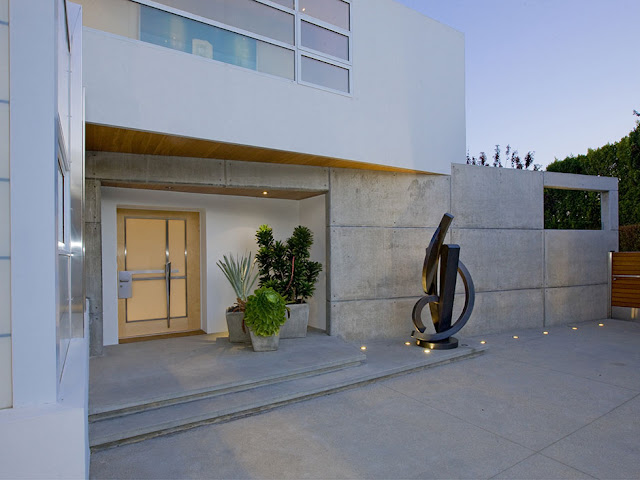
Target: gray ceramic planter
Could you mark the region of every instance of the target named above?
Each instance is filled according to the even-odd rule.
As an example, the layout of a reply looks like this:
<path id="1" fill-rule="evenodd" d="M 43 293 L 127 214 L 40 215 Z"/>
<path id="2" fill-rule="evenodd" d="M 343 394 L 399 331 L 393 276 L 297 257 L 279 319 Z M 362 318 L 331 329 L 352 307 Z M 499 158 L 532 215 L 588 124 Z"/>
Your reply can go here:
<path id="1" fill-rule="evenodd" d="M 259 352 L 274 351 L 278 349 L 280 336 L 279 333 L 271 336 L 265 337 L 256 335 L 253 331 L 250 331 L 250 336 L 254 352 Z"/>
<path id="2" fill-rule="evenodd" d="M 229 336 L 229 341 L 232 343 L 249 343 L 251 340 L 249 333 L 249 328 L 245 326 L 245 331 L 243 331 L 242 327 L 244 316 L 244 312 L 226 312 L 226 319 L 228 328 Z"/>
<path id="3" fill-rule="evenodd" d="M 285 323 L 280 329 L 280 337 L 284 339 L 291 338 L 299 338 L 306 337 L 309 318 L 309 305 L 305 303 L 301 304 L 289 304 L 286 306 L 290 308 L 290 314 Z"/>

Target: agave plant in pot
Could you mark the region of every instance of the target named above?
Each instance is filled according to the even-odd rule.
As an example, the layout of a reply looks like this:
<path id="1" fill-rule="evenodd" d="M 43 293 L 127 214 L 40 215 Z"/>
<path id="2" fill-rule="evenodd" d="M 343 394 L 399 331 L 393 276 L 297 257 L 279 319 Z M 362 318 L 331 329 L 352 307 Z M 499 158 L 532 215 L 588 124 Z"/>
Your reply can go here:
<path id="1" fill-rule="evenodd" d="M 245 323 L 249 327 L 252 345 L 254 350 L 260 352 L 277 350 L 279 345 L 280 331 L 281 326 L 285 323 L 287 309 L 284 298 L 272 288 L 265 287 L 261 287 L 248 297 L 246 304 L 245 317 Z"/>
<path id="2" fill-rule="evenodd" d="M 275 240 L 272 228 L 267 225 L 261 225 L 256 234 L 256 238 L 259 250 L 255 257 L 259 268 L 259 285 L 272 288 L 286 299 L 287 306 L 290 310 L 290 316 L 282 328 L 280 334 L 280 338 L 294 338 L 306 336 L 309 317 L 309 306 L 305 301 L 314 294 L 318 277 L 323 268 L 319 262 L 310 261 L 310 249 L 313 243 L 313 235 L 309 228 L 300 225 L 294 229 L 292 236 L 285 241 Z"/>
<path id="3" fill-rule="evenodd" d="M 246 343 L 250 342 L 250 337 L 244 321 L 247 298 L 248 293 L 251 291 L 257 279 L 258 272 L 254 272 L 255 261 L 252 258 L 251 251 L 250 253 L 241 256 L 223 255 L 223 260 L 217 262 L 217 266 L 220 268 L 231 285 L 236 295 L 236 303 L 226 310 L 226 318 L 229 335 L 229 341 L 232 343 Z"/>

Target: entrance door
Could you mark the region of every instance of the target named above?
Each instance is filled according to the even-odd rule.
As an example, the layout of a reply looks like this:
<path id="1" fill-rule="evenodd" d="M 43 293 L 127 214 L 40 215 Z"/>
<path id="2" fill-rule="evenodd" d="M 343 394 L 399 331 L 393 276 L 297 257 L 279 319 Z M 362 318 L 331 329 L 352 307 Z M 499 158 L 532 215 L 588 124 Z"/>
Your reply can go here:
<path id="1" fill-rule="evenodd" d="M 117 209 L 119 298 L 118 303 L 119 339 L 158 335 L 199 330 L 201 326 L 200 309 L 200 241 L 199 214 L 195 212 L 184 212 L 124 209 Z"/>

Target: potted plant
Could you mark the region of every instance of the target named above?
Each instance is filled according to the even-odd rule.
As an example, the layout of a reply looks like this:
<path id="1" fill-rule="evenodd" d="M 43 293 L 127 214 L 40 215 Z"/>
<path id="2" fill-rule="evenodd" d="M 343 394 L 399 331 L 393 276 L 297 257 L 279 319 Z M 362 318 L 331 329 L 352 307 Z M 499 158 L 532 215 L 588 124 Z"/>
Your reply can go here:
<path id="1" fill-rule="evenodd" d="M 245 317 L 245 323 L 249 328 L 251 340 L 254 351 L 272 351 L 278 349 L 280 334 L 280 327 L 285 323 L 286 319 L 285 314 L 287 310 L 284 298 L 272 288 L 265 287 L 261 287 L 248 297 L 246 304 Z"/>
<path id="2" fill-rule="evenodd" d="M 246 343 L 250 341 L 250 337 L 248 331 L 245 326 L 244 318 L 247 299 L 247 295 L 252 289 L 257 279 L 258 273 L 254 271 L 255 262 L 252 258 L 251 251 L 249 254 L 235 257 L 223 255 L 223 260 L 217 262 L 217 266 L 220 268 L 231 285 L 236 295 L 236 303 L 226 310 L 226 319 L 228 327 L 229 337 L 229 341 L 233 343 Z"/>
<path id="3" fill-rule="evenodd" d="M 306 336 L 309 317 L 309 307 L 305 300 L 313 295 L 318 276 L 322 270 L 322 264 L 310 260 L 310 248 L 313 243 L 313 235 L 309 228 L 301 225 L 295 228 L 291 237 L 285 241 L 274 240 L 272 228 L 267 225 L 261 225 L 256 234 L 256 238 L 259 250 L 256 255 L 259 271 L 259 285 L 272 288 L 286 299 L 287 306 L 290 310 L 290 317 L 282 328 L 280 334 L 281 338 L 294 338 Z"/>

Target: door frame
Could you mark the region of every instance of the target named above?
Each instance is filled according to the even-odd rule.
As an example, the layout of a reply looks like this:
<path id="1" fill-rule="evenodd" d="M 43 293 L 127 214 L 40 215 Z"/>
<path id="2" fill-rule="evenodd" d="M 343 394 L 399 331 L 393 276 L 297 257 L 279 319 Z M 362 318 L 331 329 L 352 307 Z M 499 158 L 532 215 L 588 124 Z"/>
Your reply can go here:
<path id="1" fill-rule="evenodd" d="M 103 337 L 102 342 L 104 346 L 119 344 L 118 308 L 117 237 L 117 210 L 122 209 L 127 209 L 157 211 L 195 212 L 199 213 L 200 245 L 200 329 L 206 332 L 207 304 L 206 300 L 207 286 L 206 221 L 206 213 L 205 209 L 186 204 L 178 206 L 163 202 L 144 201 L 146 190 L 134 189 L 125 189 L 127 193 L 127 200 L 122 201 L 110 193 L 108 202 L 101 199 L 100 211 L 102 274 L 102 295 L 101 304 L 103 315 L 102 333 Z M 121 190 L 113 187 L 114 191 Z M 128 194 L 133 194 L 135 199 Z"/>
<path id="2" fill-rule="evenodd" d="M 169 256 L 169 221 L 174 220 L 184 221 L 184 271 L 182 277 L 177 276 L 175 280 L 184 280 L 185 290 L 185 316 L 171 317 L 176 323 L 172 326 L 170 320 L 158 319 L 140 320 L 129 323 L 127 320 L 129 299 L 118 298 L 118 335 L 119 343 L 124 343 L 141 339 L 151 339 L 163 336 L 179 334 L 185 334 L 202 331 L 201 300 L 202 291 L 200 287 L 202 274 L 200 220 L 201 212 L 180 210 L 166 210 L 139 208 L 128 208 L 116 207 L 117 227 L 117 254 L 118 272 L 127 270 L 127 219 L 140 219 L 159 220 L 165 222 L 165 253 Z M 174 263 L 179 264 L 177 257 Z M 170 301 L 167 297 L 167 308 Z M 163 326 L 166 320 L 167 326 Z"/>

